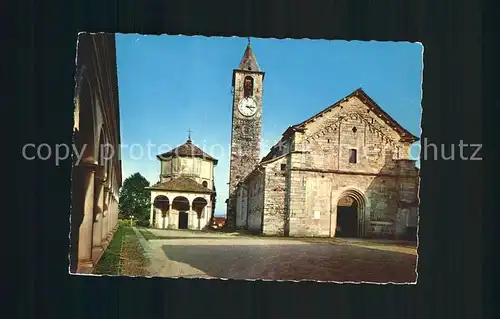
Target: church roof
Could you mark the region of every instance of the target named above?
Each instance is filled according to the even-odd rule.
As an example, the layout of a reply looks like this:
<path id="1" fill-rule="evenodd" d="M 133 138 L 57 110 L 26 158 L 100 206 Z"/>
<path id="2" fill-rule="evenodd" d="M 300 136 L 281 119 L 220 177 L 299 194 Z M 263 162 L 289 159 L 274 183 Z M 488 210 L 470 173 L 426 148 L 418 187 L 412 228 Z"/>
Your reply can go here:
<path id="1" fill-rule="evenodd" d="M 179 177 L 162 183 L 158 183 L 152 186 L 145 188 L 152 190 L 162 190 L 183 192 L 202 193 L 209 194 L 213 192 L 213 191 L 205 187 L 194 180 L 188 177 L 184 176 Z"/>
<path id="2" fill-rule="evenodd" d="M 192 143 L 191 139 L 188 139 L 184 144 L 180 145 L 173 149 L 163 154 L 157 155 L 157 158 L 160 160 L 164 159 L 168 157 L 200 157 L 205 159 L 210 160 L 217 164 L 218 160 L 214 158 Z"/>
<path id="3" fill-rule="evenodd" d="M 251 47 L 250 41 L 247 46 L 241 61 L 239 65 L 239 69 L 247 71 L 260 72 L 260 68 L 259 67 L 255 56 Z"/>
<path id="4" fill-rule="evenodd" d="M 420 140 L 415 136 L 403 127 L 387 113 L 372 99 L 360 88 L 359 88 L 332 105 L 329 106 L 320 112 L 300 123 L 289 127 L 282 135 L 286 135 L 291 132 L 296 131 L 301 131 L 305 129 L 305 125 L 313 121 L 331 109 L 338 106 L 343 102 L 354 96 L 358 97 L 362 102 L 366 104 L 371 108 L 374 113 L 383 119 L 394 129 L 401 135 L 402 141 L 413 142 Z"/>

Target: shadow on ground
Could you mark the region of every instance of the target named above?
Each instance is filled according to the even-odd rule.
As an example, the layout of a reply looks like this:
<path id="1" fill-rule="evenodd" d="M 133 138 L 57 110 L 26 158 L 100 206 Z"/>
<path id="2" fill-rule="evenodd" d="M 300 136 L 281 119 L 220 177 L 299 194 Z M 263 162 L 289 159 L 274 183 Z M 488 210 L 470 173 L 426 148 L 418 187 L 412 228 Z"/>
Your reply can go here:
<path id="1" fill-rule="evenodd" d="M 206 273 L 209 277 L 240 279 L 297 280 L 314 280 L 327 281 L 376 282 L 413 283 L 416 279 L 416 256 L 394 252 L 383 251 L 347 245 L 317 244 L 284 245 L 163 245 L 162 249 L 169 260 L 187 264 Z"/>

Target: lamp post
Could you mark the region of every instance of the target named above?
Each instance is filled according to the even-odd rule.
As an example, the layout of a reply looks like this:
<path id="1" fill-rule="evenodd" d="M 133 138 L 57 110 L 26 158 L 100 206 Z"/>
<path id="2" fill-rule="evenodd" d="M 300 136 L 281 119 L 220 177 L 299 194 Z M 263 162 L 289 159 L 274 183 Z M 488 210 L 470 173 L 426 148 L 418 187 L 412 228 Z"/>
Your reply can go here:
<path id="1" fill-rule="evenodd" d="M 130 222 L 131 228 L 133 225 L 133 221 L 134 217 L 132 214 L 130 217 Z"/>

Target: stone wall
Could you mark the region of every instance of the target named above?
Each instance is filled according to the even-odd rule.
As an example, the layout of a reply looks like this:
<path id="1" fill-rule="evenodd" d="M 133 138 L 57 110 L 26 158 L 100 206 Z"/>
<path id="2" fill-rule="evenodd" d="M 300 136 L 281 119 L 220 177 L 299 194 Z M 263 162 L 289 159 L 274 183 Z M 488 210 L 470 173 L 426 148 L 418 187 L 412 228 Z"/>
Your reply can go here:
<path id="1" fill-rule="evenodd" d="M 248 190 L 247 192 L 248 185 L 244 185 L 235 190 L 235 191 L 237 195 L 236 204 L 236 228 L 243 229 L 247 229 L 247 224 L 248 202 Z"/>
<path id="2" fill-rule="evenodd" d="M 360 236 L 388 236 L 394 233 L 397 216 L 399 197 L 396 185 L 397 178 L 388 176 L 369 176 L 346 174 L 312 172 L 308 171 L 291 171 L 290 219 L 290 236 L 326 236 L 331 237 L 335 235 L 337 212 L 337 203 L 344 195 L 354 193 L 362 199 L 358 204 L 361 208 L 358 216 Z"/>
<path id="3" fill-rule="evenodd" d="M 248 181 L 246 193 L 247 197 L 247 203 L 246 207 L 242 207 L 247 209 L 247 230 L 254 232 L 262 232 L 262 224 L 264 208 L 264 195 L 265 186 L 264 173 L 257 173 Z"/>
<path id="4" fill-rule="evenodd" d="M 265 165 L 265 179 L 264 202 L 264 215 L 263 234 L 270 235 L 284 235 L 287 228 L 287 217 L 285 213 L 286 189 L 288 170 L 286 166 L 287 162 L 287 157 L 285 156 Z"/>

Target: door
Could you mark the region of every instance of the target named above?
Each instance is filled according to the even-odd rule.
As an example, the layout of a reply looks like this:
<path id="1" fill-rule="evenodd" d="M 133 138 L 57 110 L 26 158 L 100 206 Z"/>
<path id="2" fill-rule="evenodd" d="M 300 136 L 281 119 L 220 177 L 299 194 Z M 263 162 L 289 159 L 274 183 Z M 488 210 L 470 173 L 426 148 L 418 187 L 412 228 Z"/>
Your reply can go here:
<path id="1" fill-rule="evenodd" d="M 178 228 L 181 229 L 187 229 L 188 227 L 188 213 L 186 212 L 179 212 L 179 217 Z"/>

